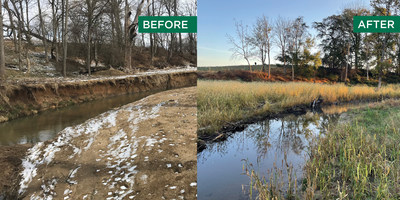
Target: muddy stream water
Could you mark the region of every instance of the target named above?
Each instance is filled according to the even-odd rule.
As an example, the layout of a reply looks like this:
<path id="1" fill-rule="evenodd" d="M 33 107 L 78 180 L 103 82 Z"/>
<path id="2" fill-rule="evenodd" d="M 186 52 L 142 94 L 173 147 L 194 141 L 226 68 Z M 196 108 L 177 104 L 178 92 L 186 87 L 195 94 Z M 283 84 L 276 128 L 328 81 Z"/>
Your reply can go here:
<path id="1" fill-rule="evenodd" d="M 3 123 L 0 123 L 0 145 L 9 145 L 29 143 L 35 143 L 51 139 L 60 131 L 67 127 L 83 123 L 85 121 L 111 109 L 133 102 L 160 91 L 154 91 L 152 92 L 146 92 L 116 96 L 88 102 L 54 110 L 47 110 L 36 115 L 20 118 Z"/>
<path id="2" fill-rule="evenodd" d="M 369 105 L 364 105 L 353 105 L 331 106 L 322 108 L 322 112 L 308 112 L 303 115 L 289 115 L 282 118 L 272 119 L 268 119 L 251 124 L 244 130 L 233 134 L 226 140 L 221 142 L 207 144 L 207 149 L 197 154 L 198 164 L 198 200 L 234 200 L 249 199 L 248 191 L 249 191 L 250 178 L 244 174 L 244 167 L 246 162 L 252 165 L 254 170 L 262 176 L 269 177 L 267 170 L 273 169 L 275 164 L 276 168 L 286 169 L 284 161 L 285 155 L 288 164 L 292 164 L 297 177 L 298 183 L 300 186 L 302 178 L 302 169 L 308 157 L 308 150 L 310 142 L 321 134 L 325 134 L 329 126 L 334 126 L 344 121 L 348 120 L 346 112 L 350 109 L 355 109 Z M 285 170 L 283 170 L 283 180 L 285 180 Z"/>

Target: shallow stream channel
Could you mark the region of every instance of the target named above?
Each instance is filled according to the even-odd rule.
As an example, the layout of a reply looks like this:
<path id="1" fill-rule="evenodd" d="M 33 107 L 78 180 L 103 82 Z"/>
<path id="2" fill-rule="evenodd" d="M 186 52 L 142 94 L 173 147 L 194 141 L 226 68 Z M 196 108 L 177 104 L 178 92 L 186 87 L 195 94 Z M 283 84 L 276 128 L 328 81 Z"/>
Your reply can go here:
<path id="1" fill-rule="evenodd" d="M 20 118 L 6 122 L 0 124 L 0 145 L 9 145 L 31 143 L 33 144 L 51 139 L 56 136 L 57 133 L 67 127 L 79 124 L 104 112 L 141 99 L 152 94 L 154 94 L 161 91 L 153 91 L 151 92 L 143 92 L 139 93 L 115 96 L 74 105 L 53 110 L 47 110 L 36 115 Z"/>
<path id="2" fill-rule="evenodd" d="M 242 131 L 234 133 L 224 141 L 207 144 L 207 148 L 197 155 L 198 163 L 198 199 L 201 200 L 236 200 L 249 199 L 250 178 L 245 173 L 245 168 L 247 164 L 251 164 L 253 169 L 261 176 L 269 177 L 268 171 L 271 171 L 275 167 L 283 171 L 283 180 L 287 180 L 286 175 L 286 166 L 285 157 L 288 164 L 293 166 L 293 170 L 296 175 L 299 186 L 302 180 L 302 169 L 308 157 L 309 144 L 319 136 L 325 134 L 329 127 L 348 120 L 348 115 L 346 112 L 350 109 L 356 109 L 367 106 L 369 104 L 355 105 L 347 104 L 347 105 L 323 107 L 319 112 L 314 112 L 310 111 L 305 114 L 299 115 L 287 115 L 281 118 L 269 119 L 262 120 L 249 125 Z"/>

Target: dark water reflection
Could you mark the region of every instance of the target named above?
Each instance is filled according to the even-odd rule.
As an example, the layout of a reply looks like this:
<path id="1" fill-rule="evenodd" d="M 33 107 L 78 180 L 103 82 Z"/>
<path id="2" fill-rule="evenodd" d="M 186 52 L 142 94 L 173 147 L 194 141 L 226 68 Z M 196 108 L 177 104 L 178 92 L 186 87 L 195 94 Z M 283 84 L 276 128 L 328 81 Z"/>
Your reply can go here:
<path id="1" fill-rule="evenodd" d="M 216 199 L 220 200 L 227 199 L 248 199 L 248 195 L 244 194 L 242 190 L 242 185 L 249 186 L 249 177 L 243 174 L 243 159 L 247 159 L 249 163 L 253 164 L 254 170 L 258 171 L 261 175 L 274 167 L 274 162 L 280 169 L 286 152 L 288 162 L 292 163 L 297 177 L 301 177 L 302 173 L 302 168 L 307 158 L 307 152 L 309 144 L 314 137 L 325 133 L 328 127 L 336 124 L 340 118 L 340 114 L 320 114 L 311 112 L 304 115 L 298 116 L 292 115 L 279 119 L 272 119 L 259 122 L 248 126 L 244 131 L 235 133 L 225 141 L 208 145 L 206 150 L 198 154 L 198 199 L 202 200 L 207 199 L 211 200 Z"/>
<path id="2" fill-rule="evenodd" d="M 35 143 L 41 141 L 45 141 L 52 138 L 60 131 L 67 127 L 82 123 L 89 119 L 109 110 L 138 100 L 156 92 L 144 92 L 142 93 L 117 96 L 89 102 L 55 110 L 49 110 L 36 115 L 17 119 L 4 123 L 0 123 L 0 145 L 10 145 L 28 143 Z"/>

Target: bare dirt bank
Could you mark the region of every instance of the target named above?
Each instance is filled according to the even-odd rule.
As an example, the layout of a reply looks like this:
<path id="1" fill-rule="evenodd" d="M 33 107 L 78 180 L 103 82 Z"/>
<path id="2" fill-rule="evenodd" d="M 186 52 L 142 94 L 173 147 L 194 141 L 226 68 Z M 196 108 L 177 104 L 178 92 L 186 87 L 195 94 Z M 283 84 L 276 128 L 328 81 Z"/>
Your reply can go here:
<path id="1" fill-rule="evenodd" d="M 60 132 L 55 139 L 42 143 L 38 143 L 30 149 L 22 162 L 22 166 L 20 186 L 18 190 L 19 198 L 24 199 L 196 199 L 197 187 L 196 138 L 197 120 L 196 87 L 191 87 L 163 92 L 147 97 L 141 100 L 107 112 L 76 126 L 67 128 Z"/>
<path id="2" fill-rule="evenodd" d="M 27 144 L 23 145 L 5 146 L 0 146 L 0 170 L 1 168 L 0 175 L 0 199 L 17 199 L 18 193 L 19 184 L 20 176 L 19 174 L 22 168 L 21 164 L 22 162 L 21 158 L 25 156 L 27 149 L 33 145 Z"/>
<path id="3" fill-rule="evenodd" d="M 37 80 L 39 79 L 29 79 L 17 82 L 8 82 L 0 86 L 0 122 L 2 122 L 24 116 L 31 115 L 44 110 L 57 108 L 106 97 L 148 91 L 153 91 L 171 89 L 191 86 L 195 86 L 197 81 L 197 76 L 194 69 L 185 69 L 177 70 L 169 70 L 153 72 L 146 72 L 133 75 L 98 78 L 88 78 L 84 80 L 78 79 L 64 79 L 52 78 Z"/>

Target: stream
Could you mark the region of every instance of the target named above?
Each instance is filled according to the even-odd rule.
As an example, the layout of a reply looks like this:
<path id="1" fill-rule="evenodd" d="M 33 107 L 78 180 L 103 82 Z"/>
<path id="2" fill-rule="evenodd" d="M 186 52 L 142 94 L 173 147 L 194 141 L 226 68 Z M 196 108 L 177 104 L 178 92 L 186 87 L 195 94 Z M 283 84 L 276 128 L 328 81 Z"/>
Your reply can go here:
<path id="1" fill-rule="evenodd" d="M 288 164 L 292 164 L 299 185 L 301 184 L 302 178 L 302 169 L 308 157 L 308 151 L 309 143 L 315 138 L 326 133 L 329 126 L 334 126 L 339 122 L 346 120 L 346 110 L 362 107 L 359 105 L 345 105 L 341 106 L 331 106 L 323 108 L 321 112 L 308 112 L 303 115 L 288 115 L 284 117 L 275 119 L 267 119 L 251 124 L 244 130 L 233 134 L 224 141 L 213 143 L 208 143 L 206 149 L 197 155 L 198 163 L 198 200 L 234 200 L 249 199 L 250 178 L 245 173 L 245 167 L 246 163 L 251 164 L 253 169 L 262 176 L 269 177 L 267 171 L 273 169 L 275 165 L 279 169 L 283 169 L 283 180 L 287 180 L 285 156 Z"/>
<path id="2" fill-rule="evenodd" d="M 53 110 L 48 110 L 35 115 L 21 118 L 2 123 L 0 123 L 0 145 L 11 145 L 29 143 L 33 144 L 51 139 L 60 131 L 67 127 L 83 123 L 85 121 L 111 109 L 136 101 L 150 95 L 158 92 L 157 90 L 152 92 L 146 92 L 131 94 L 115 96 L 74 105 Z"/>

